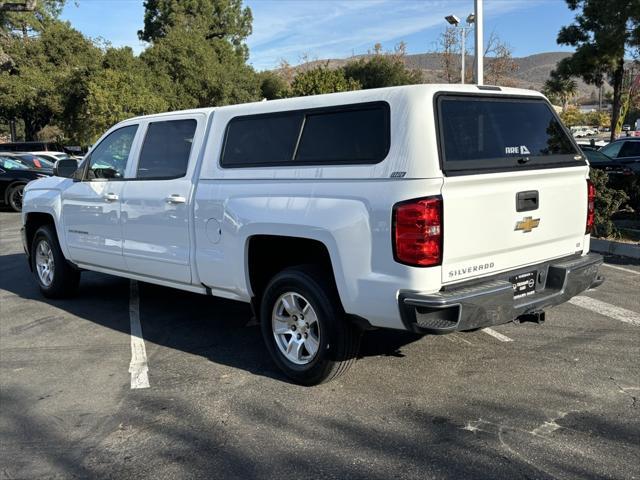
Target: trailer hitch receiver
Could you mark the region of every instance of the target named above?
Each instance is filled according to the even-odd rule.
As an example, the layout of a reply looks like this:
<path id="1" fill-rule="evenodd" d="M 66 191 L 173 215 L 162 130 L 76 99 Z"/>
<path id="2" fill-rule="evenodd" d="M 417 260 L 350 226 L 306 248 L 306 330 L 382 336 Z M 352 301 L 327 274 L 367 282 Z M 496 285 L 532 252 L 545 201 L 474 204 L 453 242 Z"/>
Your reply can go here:
<path id="1" fill-rule="evenodd" d="M 534 322 L 540 325 L 544 323 L 545 319 L 545 315 L 546 315 L 544 311 L 536 311 L 524 314 L 513 320 L 514 324 L 520 324 L 526 322 Z"/>

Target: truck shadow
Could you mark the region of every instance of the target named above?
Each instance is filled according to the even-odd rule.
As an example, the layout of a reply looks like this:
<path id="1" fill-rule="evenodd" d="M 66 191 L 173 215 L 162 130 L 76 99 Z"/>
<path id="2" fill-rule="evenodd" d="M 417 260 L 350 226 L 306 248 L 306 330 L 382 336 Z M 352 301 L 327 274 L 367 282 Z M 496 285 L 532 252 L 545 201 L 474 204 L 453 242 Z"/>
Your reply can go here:
<path id="1" fill-rule="evenodd" d="M 22 475 L 36 469 L 59 478 L 164 478 L 170 472 L 178 478 L 338 478 L 377 480 L 392 478 L 427 478 L 502 479 L 525 478 L 547 479 L 564 478 L 623 478 L 634 460 L 624 455 L 631 453 L 638 433 L 620 420 L 602 423 L 598 416 L 588 412 L 572 413 L 558 422 L 573 432 L 578 418 L 581 436 L 576 445 L 606 448 L 614 457 L 601 463 L 594 452 L 586 453 L 565 444 L 567 438 L 561 434 L 535 434 L 519 426 L 522 418 L 536 418 L 539 412 L 518 406 L 491 402 L 472 405 L 451 405 L 445 417 L 426 407 L 394 405 L 393 410 L 381 409 L 391 420 L 377 425 L 353 415 L 309 409 L 307 402 L 291 403 L 292 415 L 278 403 L 266 402 L 258 395 L 250 395 L 228 405 L 227 424 L 215 420 L 187 399 L 167 398 L 149 391 L 144 395 L 128 397 L 119 410 L 89 437 L 74 441 L 62 434 L 51 419 L 24 410 L 24 399 L 34 396 L 31 386 L 11 386 L 0 394 L 4 411 L 8 413 L 4 433 L 8 452 L 19 461 L 6 467 Z M 480 411 L 494 420 L 460 421 Z M 612 434 L 613 446 L 608 436 L 592 436 L 602 428 Z M 39 455 L 24 456 L 24 445 Z M 305 422 L 296 421 L 296 416 L 305 417 Z"/>
<path id="2" fill-rule="evenodd" d="M 287 381 L 271 360 L 264 346 L 259 325 L 254 320 L 249 304 L 186 292 L 145 283 L 139 283 L 139 308 L 144 341 L 208 358 L 211 361 L 283 381 Z M 49 300 L 41 295 L 22 254 L 0 255 L 0 290 L 5 290 L 25 299 L 54 306 L 80 318 L 126 334 L 130 334 L 129 305 L 129 280 L 92 272 L 83 272 L 78 294 L 71 298 L 60 300 Z M 402 347 L 423 337 L 408 332 L 384 330 L 365 332 L 359 356 L 403 356 Z"/>
<path id="3" fill-rule="evenodd" d="M 326 385 L 312 390 L 285 385 L 251 384 L 216 385 L 216 398 L 208 398 L 199 391 L 194 395 L 178 394 L 172 389 L 153 388 L 132 392 L 125 382 L 114 409 L 86 416 L 84 422 L 95 422 L 86 435 L 71 435 L 79 412 L 92 411 L 92 406 L 73 412 L 65 404 L 34 404 L 42 393 L 39 383 L 6 383 L 1 391 L 3 456 L 0 467 L 5 477 L 34 478 L 340 478 L 378 480 L 389 478 L 550 478 L 627 478 L 633 464 L 639 432 L 632 416 L 603 416 L 602 398 L 566 387 L 563 381 L 554 387 L 515 389 L 515 398 L 507 403 L 500 394 L 486 398 L 474 392 L 473 384 L 463 392 L 455 382 L 448 391 L 433 390 L 433 398 L 407 397 L 393 385 L 381 395 L 376 385 L 367 384 L 367 390 Z M 269 358 L 257 326 L 250 324 L 251 312 L 247 305 L 149 285 L 140 284 L 140 314 L 146 342 L 202 356 L 212 361 L 285 382 Z M 2 302 L 12 294 L 29 301 L 19 303 L 21 308 L 49 305 L 104 327 L 129 335 L 129 280 L 86 272 L 77 297 L 55 302 L 42 298 L 20 253 L 0 256 Z M 420 338 L 400 332 L 382 331 L 365 334 L 363 355 L 402 355 L 402 347 Z M 567 407 L 560 416 L 547 398 L 564 398 Z M 627 402 L 632 411 L 635 400 L 616 391 L 614 405 Z M 560 426 L 556 431 L 539 430 L 546 425 Z M 380 382 L 389 382 L 389 376 L 380 375 Z M 488 369 L 486 379 L 499 371 Z"/>

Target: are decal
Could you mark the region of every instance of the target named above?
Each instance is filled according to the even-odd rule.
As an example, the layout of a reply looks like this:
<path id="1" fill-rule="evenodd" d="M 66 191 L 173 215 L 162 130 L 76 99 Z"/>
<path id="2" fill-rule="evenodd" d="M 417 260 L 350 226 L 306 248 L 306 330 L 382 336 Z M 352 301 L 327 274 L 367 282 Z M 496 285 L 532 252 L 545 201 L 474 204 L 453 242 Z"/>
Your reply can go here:
<path id="1" fill-rule="evenodd" d="M 508 155 L 527 155 L 531 153 L 529 149 L 524 145 L 520 145 L 522 146 L 517 146 L 505 147 L 505 154 Z"/>

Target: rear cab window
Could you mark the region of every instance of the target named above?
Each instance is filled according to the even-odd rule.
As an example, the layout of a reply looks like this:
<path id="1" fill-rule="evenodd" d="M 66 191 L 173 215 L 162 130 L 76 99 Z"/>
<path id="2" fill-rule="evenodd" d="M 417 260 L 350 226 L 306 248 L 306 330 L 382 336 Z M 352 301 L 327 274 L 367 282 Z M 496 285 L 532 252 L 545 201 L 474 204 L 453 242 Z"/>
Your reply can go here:
<path id="1" fill-rule="evenodd" d="M 438 127 L 438 139 L 442 168 L 446 175 L 463 175 L 524 169 L 560 167 L 586 165 L 583 157 L 550 105 L 542 98 L 528 97 L 452 94 L 441 94 L 436 97 L 436 116 Z"/>

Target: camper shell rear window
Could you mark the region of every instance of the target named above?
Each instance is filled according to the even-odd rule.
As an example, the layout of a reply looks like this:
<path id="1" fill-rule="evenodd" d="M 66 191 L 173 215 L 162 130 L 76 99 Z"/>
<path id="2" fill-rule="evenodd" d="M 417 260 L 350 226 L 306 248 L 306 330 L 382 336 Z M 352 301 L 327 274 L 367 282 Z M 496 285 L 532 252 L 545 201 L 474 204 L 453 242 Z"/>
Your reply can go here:
<path id="1" fill-rule="evenodd" d="M 439 94 L 435 99 L 439 151 L 442 169 L 446 175 L 463 175 L 511 170 L 561 167 L 585 165 L 585 160 L 550 104 L 542 98 L 536 97 L 460 94 Z"/>

